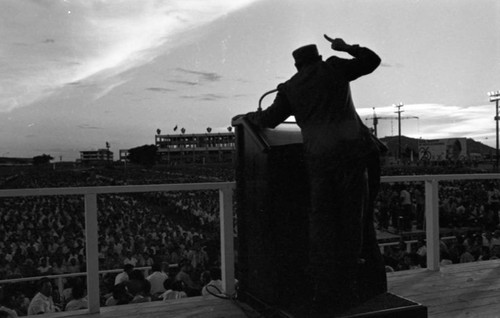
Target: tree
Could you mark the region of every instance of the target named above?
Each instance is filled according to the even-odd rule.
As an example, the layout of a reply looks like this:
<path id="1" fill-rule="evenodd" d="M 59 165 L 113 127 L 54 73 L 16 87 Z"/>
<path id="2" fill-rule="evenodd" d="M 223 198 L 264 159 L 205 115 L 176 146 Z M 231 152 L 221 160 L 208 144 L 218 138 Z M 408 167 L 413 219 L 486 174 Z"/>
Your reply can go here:
<path id="1" fill-rule="evenodd" d="M 33 165 L 41 165 L 50 163 L 50 159 L 51 160 L 55 159 L 51 156 L 46 154 L 42 154 L 44 155 L 41 155 L 33 157 Z"/>
<path id="2" fill-rule="evenodd" d="M 128 159 L 133 163 L 134 163 L 150 167 L 154 165 L 156 161 L 156 155 L 158 149 L 156 145 L 144 145 L 136 148 L 129 149 Z"/>

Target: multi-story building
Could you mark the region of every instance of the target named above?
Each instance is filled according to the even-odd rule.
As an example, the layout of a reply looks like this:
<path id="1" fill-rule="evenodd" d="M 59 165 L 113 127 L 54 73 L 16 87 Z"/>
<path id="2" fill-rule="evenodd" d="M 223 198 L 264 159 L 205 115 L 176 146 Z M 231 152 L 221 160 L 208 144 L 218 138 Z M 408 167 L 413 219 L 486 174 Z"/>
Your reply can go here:
<path id="1" fill-rule="evenodd" d="M 97 149 L 99 150 L 84 151 L 80 151 L 80 159 L 81 163 L 88 164 L 93 164 L 104 163 L 113 162 L 113 152 L 108 149 Z"/>
<path id="2" fill-rule="evenodd" d="M 211 133 L 189 134 L 163 135 L 155 135 L 155 144 L 158 148 L 159 161 L 166 163 L 198 163 L 221 162 L 232 162 L 234 158 L 235 148 L 235 134 L 232 132 L 226 132 L 222 133 Z"/>

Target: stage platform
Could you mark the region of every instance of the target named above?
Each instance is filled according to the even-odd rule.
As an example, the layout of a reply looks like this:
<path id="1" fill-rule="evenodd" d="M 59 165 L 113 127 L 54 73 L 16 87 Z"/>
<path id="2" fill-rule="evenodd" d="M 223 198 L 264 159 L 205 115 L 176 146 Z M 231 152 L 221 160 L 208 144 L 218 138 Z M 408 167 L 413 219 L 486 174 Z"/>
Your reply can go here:
<path id="1" fill-rule="evenodd" d="M 38 317 L 47 317 L 56 318 L 67 317 L 112 318 L 184 318 L 246 318 L 261 317 L 258 313 L 244 303 L 236 303 L 231 300 L 227 300 L 213 297 L 200 297 L 202 296 L 172 300 L 166 302 L 158 301 L 146 303 L 133 304 L 105 307 L 101 307 L 101 312 L 97 314 L 87 314 L 83 311 L 62 312 L 58 313 L 42 315 Z"/>
<path id="2" fill-rule="evenodd" d="M 465 317 L 476 317 L 481 318 L 500 317 L 500 260 L 485 261 L 451 265 L 446 266 L 435 272 L 422 269 L 396 272 L 387 274 L 388 279 L 389 291 L 394 294 L 403 297 L 427 307 L 428 311 L 428 317 L 432 318 Z"/>
<path id="3" fill-rule="evenodd" d="M 452 265 L 441 267 L 441 271 L 431 271 L 423 269 L 387 273 L 389 292 L 427 307 L 429 318 L 446 318 L 475 317 L 479 318 L 500 317 L 500 260 L 486 261 Z M 117 318 L 121 317 L 142 318 L 176 317 L 181 318 L 203 317 L 210 318 L 241 318 L 264 317 L 245 304 L 237 304 L 233 301 L 214 298 L 194 297 L 171 301 L 170 303 L 156 302 L 108 307 L 101 307 L 101 313 L 84 316 L 95 318 Z M 81 313 L 82 312 L 63 312 L 42 317 L 65 317 Z"/>

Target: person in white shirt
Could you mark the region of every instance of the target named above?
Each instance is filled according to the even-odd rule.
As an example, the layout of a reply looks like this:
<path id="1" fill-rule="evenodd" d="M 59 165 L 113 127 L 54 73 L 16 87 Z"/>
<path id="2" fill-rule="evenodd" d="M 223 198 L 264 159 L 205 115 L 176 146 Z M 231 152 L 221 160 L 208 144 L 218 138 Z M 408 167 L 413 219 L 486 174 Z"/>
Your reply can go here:
<path id="1" fill-rule="evenodd" d="M 187 293 L 185 292 L 186 288 L 185 284 L 181 281 L 180 280 L 174 281 L 170 280 L 172 279 L 168 279 L 164 282 L 164 286 L 166 290 L 160 297 L 165 302 L 174 299 L 187 298 Z"/>
<path id="2" fill-rule="evenodd" d="M 213 268 L 209 271 L 202 272 L 201 280 L 204 285 L 201 292 L 202 296 L 215 295 L 223 295 L 223 290 L 221 276 L 221 270 L 218 268 Z"/>
<path id="3" fill-rule="evenodd" d="M 28 315 L 35 315 L 55 312 L 60 310 L 55 306 L 52 297 L 52 285 L 50 280 L 46 277 L 39 279 L 38 285 L 39 287 L 39 292 L 34 296 L 29 305 L 28 310 Z"/>
<path id="4" fill-rule="evenodd" d="M 161 267 L 160 264 L 156 263 L 152 265 L 152 273 L 146 278 L 151 284 L 151 290 L 150 292 L 152 296 L 157 295 L 162 293 L 166 291 L 163 285 L 164 281 L 168 278 L 167 274 L 161 271 Z"/>
<path id="5" fill-rule="evenodd" d="M 73 285 L 71 293 L 72 295 L 72 300 L 71 300 L 66 304 L 65 311 L 70 311 L 75 310 L 84 309 L 88 308 L 88 300 L 86 296 L 85 295 L 85 289 L 82 282 L 78 281 Z"/>
<path id="6" fill-rule="evenodd" d="M 124 267 L 124 271 L 118 274 L 115 279 L 115 285 L 117 285 L 121 283 L 129 280 L 129 274 L 133 271 L 134 267 L 133 265 L 129 264 L 125 264 Z"/>

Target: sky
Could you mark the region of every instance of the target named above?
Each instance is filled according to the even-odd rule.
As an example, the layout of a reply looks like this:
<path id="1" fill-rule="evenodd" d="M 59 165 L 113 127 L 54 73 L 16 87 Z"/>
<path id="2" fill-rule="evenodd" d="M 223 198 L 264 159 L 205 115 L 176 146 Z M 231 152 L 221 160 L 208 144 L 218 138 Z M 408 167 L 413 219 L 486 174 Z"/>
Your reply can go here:
<path id="1" fill-rule="evenodd" d="M 489 101 L 488 92 L 500 90 L 500 2 L 495 0 L 150 0 L 1 0 L 0 8 L 0 157 L 31 157 L 45 153 L 63 161 L 79 159 L 79 151 L 104 148 L 107 141 L 117 158 L 119 150 L 153 143 L 157 128 L 164 134 L 173 134 L 175 125 L 188 133 L 204 133 L 209 126 L 213 132 L 227 131 L 233 116 L 255 110 L 260 96 L 295 74 L 291 51 L 303 45 L 315 43 L 324 59 L 334 54 L 349 59 L 349 54 L 331 51 L 322 34 L 342 38 L 348 43 L 369 47 L 381 57 L 383 64 L 374 72 L 351 83 L 353 98 L 359 114 L 371 128 L 374 110 L 381 119 L 377 128 L 379 137 L 398 135 L 398 124 L 395 104 L 403 103 L 401 127 L 402 134 L 409 137 L 429 139 L 467 137 L 495 147 L 495 104 Z M 274 98 L 270 95 L 264 99 L 263 106 L 269 105 Z"/>

